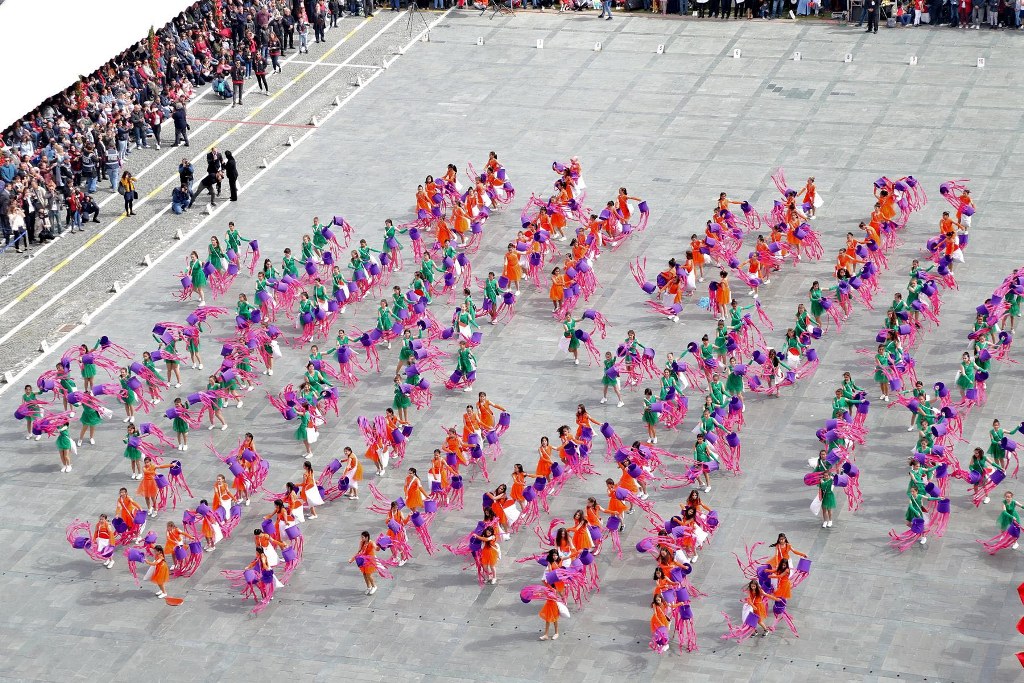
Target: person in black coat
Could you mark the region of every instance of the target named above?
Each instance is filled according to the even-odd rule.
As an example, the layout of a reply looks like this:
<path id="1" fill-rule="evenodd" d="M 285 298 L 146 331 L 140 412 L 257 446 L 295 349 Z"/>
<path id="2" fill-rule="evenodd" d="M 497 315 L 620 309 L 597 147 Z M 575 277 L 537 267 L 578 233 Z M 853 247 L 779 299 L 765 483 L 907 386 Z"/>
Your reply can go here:
<path id="1" fill-rule="evenodd" d="M 219 186 L 223 177 L 223 173 L 219 172 L 209 174 L 197 185 L 195 190 L 190 194 L 190 205 L 194 203 L 196 198 L 205 191 L 209 193 L 211 206 L 216 206 L 216 198 L 214 194 L 214 185 Z"/>
<path id="2" fill-rule="evenodd" d="M 878 0 L 864 0 L 863 8 L 867 22 L 867 28 L 866 33 L 878 33 Z"/>
<path id="3" fill-rule="evenodd" d="M 226 160 L 224 166 L 224 171 L 229 183 L 230 201 L 237 201 L 237 184 L 238 174 L 236 162 L 231 151 L 226 151 L 224 154 Z"/>
<path id="4" fill-rule="evenodd" d="M 224 176 L 220 173 L 223 169 L 224 163 L 224 159 L 220 151 L 215 146 L 207 154 L 207 175 L 217 176 L 216 189 L 217 196 L 220 196 L 222 187 L 221 184 L 221 178 Z"/>
<path id="5" fill-rule="evenodd" d="M 178 103 L 172 114 L 172 118 L 174 126 L 175 136 L 174 142 L 172 146 L 178 146 L 179 142 L 183 141 L 185 146 L 189 146 L 187 131 L 190 127 L 187 122 L 186 111 L 182 103 Z"/>

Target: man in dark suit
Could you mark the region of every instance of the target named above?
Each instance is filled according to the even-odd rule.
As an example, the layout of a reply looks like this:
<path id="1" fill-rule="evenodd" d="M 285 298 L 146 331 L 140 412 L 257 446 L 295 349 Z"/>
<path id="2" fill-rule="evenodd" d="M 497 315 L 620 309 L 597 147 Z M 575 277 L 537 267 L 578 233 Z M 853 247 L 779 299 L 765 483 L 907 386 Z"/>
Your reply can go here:
<path id="1" fill-rule="evenodd" d="M 878 0 L 864 0 L 863 6 L 867 21 L 867 28 L 866 33 L 870 33 L 872 32 L 877 34 L 878 30 L 878 12 L 879 14 Z"/>

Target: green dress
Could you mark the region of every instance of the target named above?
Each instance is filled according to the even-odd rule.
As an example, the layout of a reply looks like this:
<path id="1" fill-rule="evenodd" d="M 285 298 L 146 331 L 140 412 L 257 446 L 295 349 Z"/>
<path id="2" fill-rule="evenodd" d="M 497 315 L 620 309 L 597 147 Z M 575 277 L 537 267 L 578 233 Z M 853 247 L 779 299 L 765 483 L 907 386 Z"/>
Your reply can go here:
<path id="1" fill-rule="evenodd" d="M 314 224 L 312 227 L 312 245 L 321 250 L 329 243 L 323 234 L 323 228 L 329 226 L 318 224 Z"/>
<path id="2" fill-rule="evenodd" d="M 68 425 L 65 424 L 59 428 L 56 443 L 56 448 L 60 451 L 64 451 L 71 450 L 72 446 L 72 442 L 68 432 Z"/>
<path id="3" fill-rule="evenodd" d="M 832 419 L 837 419 L 842 418 L 845 413 L 849 411 L 852 406 L 863 402 L 864 401 L 847 399 L 843 397 L 835 397 L 832 403 Z"/>
<path id="4" fill-rule="evenodd" d="M 81 422 L 83 426 L 93 427 L 101 423 L 102 419 L 98 412 L 93 408 L 84 404 L 81 418 Z"/>
<path id="5" fill-rule="evenodd" d="M 299 417 L 299 424 L 295 433 L 295 439 L 298 441 L 306 441 L 308 436 L 309 416 L 307 412 L 303 412 Z"/>
<path id="6" fill-rule="evenodd" d="M 141 452 L 138 448 L 132 447 L 129 443 L 130 436 L 123 439 L 123 443 L 127 445 L 123 454 L 126 459 L 134 462 L 141 459 Z"/>
<path id="7" fill-rule="evenodd" d="M 1008 502 L 1004 500 L 1003 503 L 1004 507 L 999 516 L 999 523 L 1001 530 L 1005 532 L 1010 527 L 1011 523 L 1016 522 L 1019 526 L 1021 522 L 1019 515 L 1016 510 L 1017 505 L 1015 501 L 1012 500 Z"/>
<path id="8" fill-rule="evenodd" d="M 819 287 L 813 287 L 810 292 L 810 300 L 811 314 L 814 318 L 819 319 L 825 314 L 825 310 L 821 304 L 822 292 Z"/>
<path id="9" fill-rule="evenodd" d="M 378 316 L 377 327 L 380 331 L 385 332 L 390 331 L 394 325 L 394 320 L 389 310 L 385 307 L 378 308 Z"/>
<path id="10" fill-rule="evenodd" d="M 655 399 L 651 397 L 644 399 L 644 410 L 642 416 L 643 422 L 648 425 L 656 425 L 658 421 L 658 414 L 651 410 L 650 407 Z"/>
<path id="11" fill-rule="evenodd" d="M 282 272 L 295 278 L 299 278 L 297 263 L 294 257 L 290 256 L 284 256 L 282 263 Z"/>
<path id="12" fill-rule="evenodd" d="M 879 383 L 888 382 L 888 378 L 883 369 L 890 366 L 889 357 L 883 353 L 876 353 L 875 357 L 876 369 L 874 375 L 874 380 Z"/>
<path id="13" fill-rule="evenodd" d="M 394 393 L 393 408 L 399 410 L 408 408 L 412 403 L 410 397 L 402 391 L 401 384 L 396 384 L 395 386 Z"/>
<path id="14" fill-rule="evenodd" d="M 723 406 L 727 401 L 725 387 L 721 381 L 711 382 L 709 389 L 709 394 L 711 397 L 713 404 L 717 407 Z"/>
<path id="15" fill-rule="evenodd" d="M 172 421 L 172 431 L 178 434 L 187 434 L 190 430 L 189 426 L 186 420 L 180 417 L 175 417 Z"/>
<path id="16" fill-rule="evenodd" d="M 120 388 L 126 392 L 125 398 L 120 401 L 127 406 L 134 407 L 138 403 L 137 397 L 133 389 L 129 385 L 129 378 L 119 380 Z"/>
<path id="17" fill-rule="evenodd" d="M 821 496 L 821 506 L 822 510 L 833 510 L 836 506 L 836 500 L 833 488 L 833 478 L 827 475 L 818 485 Z"/>
<path id="18" fill-rule="evenodd" d="M 725 388 L 729 395 L 732 396 L 743 394 L 743 377 L 730 370 L 730 371 L 725 383 Z"/>
<path id="19" fill-rule="evenodd" d="M 699 463 L 704 463 L 711 462 L 713 458 L 707 442 L 696 442 L 694 449 L 694 460 Z"/>
<path id="20" fill-rule="evenodd" d="M 313 244 L 312 242 L 302 242 L 300 252 L 300 257 L 302 261 L 307 261 L 313 258 L 314 253 Z"/>
<path id="21" fill-rule="evenodd" d="M 208 261 L 219 271 L 224 271 L 226 267 L 225 261 L 226 257 L 224 252 L 221 247 L 215 246 L 211 243 L 208 248 Z"/>
<path id="22" fill-rule="evenodd" d="M 575 335 L 576 321 L 571 318 L 563 322 L 563 336 L 569 340 L 568 347 L 570 351 L 578 350 L 580 346 L 580 340 Z"/>
<path id="23" fill-rule="evenodd" d="M 41 408 L 36 405 L 29 407 L 26 418 L 31 421 L 41 417 Z M 37 394 L 33 392 L 24 393 L 21 400 L 26 403 L 37 400 Z"/>
<path id="24" fill-rule="evenodd" d="M 1021 309 L 1021 301 L 1022 297 L 1011 290 L 1005 295 L 1005 301 L 1008 307 L 1008 312 L 1011 317 L 1019 317 Z"/>
<path id="25" fill-rule="evenodd" d="M 226 245 L 228 250 L 235 252 L 236 255 L 240 255 L 241 246 L 242 242 L 249 242 L 250 240 L 241 236 L 237 230 L 233 228 L 229 228 L 226 234 Z"/>
<path id="26" fill-rule="evenodd" d="M 97 373 L 97 369 L 94 363 L 87 363 L 83 362 L 81 372 L 83 379 L 91 379 L 95 377 Z"/>
<path id="27" fill-rule="evenodd" d="M 964 390 L 975 388 L 975 367 L 973 363 L 969 361 L 960 363 L 960 371 L 957 376 L 956 383 L 958 387 Z"/>
<path id="28" fill-rule="evenodd" d="M 853 400 L 857 394 L 865 391 L 857 385 L 851 380 L 844 380 L 841 386 L 841 389 L 843 393 L 843 397 L 848 400 Z"/>
<path id="29" fill-rule="evenodd" d="M 609 377 L 607 373 L 614 366 L 616 361 L 613 357 L 612 359 L 607 359 L 603 361 L 604 371 L 602 378 L 602 385 L 608 387 L 617 386 L 618 378 Z"/>
<path id="30" fill-rule="evenodd" d="M 203 265 L 198 259 L 190 265 L 189 275 L 194 289 L 198 289 L 206 287 L 208 284 L 206 276 L 203 270 Z"/>
<path id="31" fill-rule="evenodd" d="M 485 281 L 484 295 L 487 300 L 491 302 L 492 312 L 497 310 L 499 303 L 499 287 L 496 279 L 489 279 Z M 414 281 L 414 289 L 416 284 Z"/>
<path id="32" fill-rule="evenodd" d="M 216 391 L 220 389 L 224 388 L 224 384 L 217 382 L 208 382 L 207 389 L 209 391 Z M 224 405 L 224 399 L 218 396 L 213 402 L 216 409 L 223 409 Z"/>
<path id="33" fill-rule="evenodd" d="M 464 348 L 459 350 L 458 354 L 457 369 L 465 375 L 467 375 L 471 372 L 475 371 L 476 365 L 476 359 L 468 348 Z"/>

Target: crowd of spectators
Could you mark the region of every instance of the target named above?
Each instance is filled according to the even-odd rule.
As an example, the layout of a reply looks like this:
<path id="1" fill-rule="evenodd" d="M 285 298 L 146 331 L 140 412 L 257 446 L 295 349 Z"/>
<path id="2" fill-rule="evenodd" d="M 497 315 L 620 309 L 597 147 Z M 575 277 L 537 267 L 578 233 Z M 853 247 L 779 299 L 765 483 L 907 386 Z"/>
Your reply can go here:
<path id="1" fill-rule="evenodd" d="M 89 221 L 99 222 L 98 188 L 108 182 L 114 194 L 133 153 L 167 144 L 164 127 L 174 125 L 174 145 L 189 145 L 185 105 L 207 86 L 224 97 L 232 97 L 232 74 L 239 66 L 248 76 L 290 50 L 309 33 L 320 43 L 328 26 L 335 24 L 342 11 L 337 1 L 317 0 L 200 0 L 165 26 L 118 55 L 96 71 L 43 102 L 3 132 L 0 150 L 0 231 L 4 240 L 0 248 L 23 251 L 35 244 L 86 228 Z"/>

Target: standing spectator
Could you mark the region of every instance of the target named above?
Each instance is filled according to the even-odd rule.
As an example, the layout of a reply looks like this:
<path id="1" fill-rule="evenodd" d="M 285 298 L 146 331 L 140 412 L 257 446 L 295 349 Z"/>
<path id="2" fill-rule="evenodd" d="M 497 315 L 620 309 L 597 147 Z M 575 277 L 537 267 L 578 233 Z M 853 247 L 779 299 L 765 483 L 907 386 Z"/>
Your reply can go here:
<path id="1" fill-rule="evenodd" d="M 999 25 L 999 8 L 1000 0 L 988 0 L 988 20 L 990 29 L 998 29 Z"/>
<path id="2" fill-rule="evenodd" d="M 187 158 L 183 158 L 178 167 L 178 170 L 180 183 L 188 188 L 190 193 L 192 191 L 194 176 L 194 169 L 191 163 Z"/>
<path id="3" fill-rule="evenodd" d="M 294 49 L 294 43 L 295 27 L 296 21 L 290 10 L 286 8 L 281 22 L 282 26 L 282 47 L 289 49 Z"/>
<path id="4" fill-rule="evenodd" d="M 130 133 L 130 128 L 127 122 L 122 118 L 116 125 L 115 138 L 119 160 L 123 163 L 129 153 L 128 148 Z"/>
<path id="5" fill-rule="evenodd" d="M 187 131 L 190 127 L 187 121 L 185 108 L 183 104 L 179 102 L 175 105 L 175 109 L 171 116 L 174 124 L 175 134 L 175 140 L 172 146 L 178 146 L 179 141 L 184 141 L 184 146 L 189 147 Z"/>
<path id="6" fill-rule="evenodd" d="M 9 212 L 11 201 L 11 196 L 10 192 L 7 188 L 8 183 L 4 181 L 0 181 L 0 229 L 5 240 L 4 248 L 10 247 L 12 237 L 12 226 L 10 221 Z"/>
<path id="7" fill-rule="evenodd" d="M 245 71 L 241 63 L 240 59 L 236 58 L 231 72 L 233 89 L 233 107 L 237 105 L 242 105 L 243 88 L 245 77 Z"/>
<path id="8" fill-rule="evenodd" d="M 47 185 L 46 192 L 46 203 L 48 210 L 48 221 L 57 238 L 62 234 L 62 227 L 59 216 L 62 200 L 62 196 L 54 185 L 51 180 Z"/>
<path id="9" fill-rule="evenodd" d="M 606 20 L 612 20 L 612 0 L 602 0 L 602 8 L 601 13 L 598 18 L 606 18 Z"/>
<path id="10" fill-rule="evenodd" d="M 258 89 L 265 91 L 269 96 L 269 87 L 266 78 L 266 71 L 267 65 L 266 60 L 261 57 L 263 56 L 257 56 L 254 62 L 254 71 L 257 81 Z"/>
<path id="11" fill-rule="evenodd" d="M 299 20 L 297 26 L 297 30 L 299 38 L 299 54 L 308 53 L 308 25 L 304 17 Z"/>
<path id="12" fill-rule="evenodd" d="M 238 174 L 236 162 L 231 151 L 227 151 L 224 153 L 226 160 L 224 166 L 224 171 L 229 183 L 230 201 L 237 201 L 237 184 Z"/>
<path id="13" fill-rule="evenodd" d="M 158 104 L 154 101 L 146 113 L 146 120 L 152 132 L 155 142 L 155 146 L 156 150 L 160 150 L 161 134 L 161 126 L 163 119 L 163 115 Z"/>
<path id="14" fill-rule="evenodd" d="M 878 0 L 864 0 L 864 10 L 867 21 L 867 28 L 866 33 L 870 33 L 872 32 L 877 34 L 878 30 Z"/>
<path id="15" fill-rule="evenodd" d="M 967 29 L 970 25 L 972 9 L 971 0 L 957 0 L 958 12 L 958 27 L 962 29 Z"/>
<path id="16" fill-rule="evenodd" d="M 145 116 L 140 106 L 137 104 L 133 106 L 130 117 L 132 138 L 133 137 L 136 150 L 148 146 L 146 138 L 146 127 Z"/>
<path id="17" fill-rule="evenodd" d="M 275 73 L 281 73 L 281 67 L 279 61 L 282 52 L 280 42 L 276 34 L 271 34 L 270 37 L 268 46 L 270 59 Z"/>
<path id="18" fill-rule="evenodd" d="M 325 15 L 322 7 L 318 5 L 315 9 L 313 24 L 316 43 L 326 42 L 325 35 L 324 36 L 326 26 Z M 372 16 L 372 12 L 367 15 L 368 16 Z"/>
<path id="19" fill-rule="evenodd" d="M 984 22 L 985 16 L 986 4 L 986 0 L 978 0 L 972 3 L 972 28 L 976 30 L 980 29 L 980 25 Z"/>
<path id="20" fill-rule="evenodd" d="M 179 187 L 175 188 L 172 192 L 172 213 L 179 215 L 188 209 L 191 204 L 191 195 L 187 184 L 183 182 Z"/>
<path id="21" fill-rule="evenodd" d="M 73 234 L 76 228 L 81 232 L 83 232 L 81 216 L 81 200 L 83 196 L 77 191 L 72 190 L 66 198 L 66 215 L 64 227 L 70 229 L 68 234 Z"/>
<path id="22" fill-rule="evenodd" d="M 136 184 L 136 180 L 129 171 L 124 171 L 118 184 L 118 192 L 123 196 L 124 200 L 125 211 L 126 217 L 135 215 L 133 208 L 134 201 L 137 197 Z"/>
<path id="23" fill-rule="evenodd" d="M 117 180 L 118 174 L 121 164 L 121 159 L 119 153 L 111 144 L 106 147 L 104 163 L 107 177 L 110 183 L 112 192 L 117 189 Z"/>
<path id="24" fill-rule="evenodd" d="M 12 196 L 7 204 L 7 219 L 10 225 L 10 229 L 14 236 L 14 244 L 17 253 L 22 253 L 29 250 L 25 229 L 25 224 L 21 198 L 18 196 Z"/>
<path id="25" fill-rule="evenodd" d="M 348 0 L 348 11 L 350 15 L 354 17 L 359 15 L 359 0 Z"/>
<path id="26" fill-rule="evenodd" d="M 86 186 L 87 193 L 95 193 L 99 174 L 99 158 L 96 154 L 91 143 L 87 143 L 80 158 L 80 175 Z"/>
<path id="27" fill-rule="evenodd" d="M 679 7 L 679 12 L 680 16 L 689 16 L 689 9 L 688 0 L 680 0 Z M 667 0 L 662 0 L 666 8 L 668 4 Z"/>
<path id="28" fill-rule="evenodd" d="M 363 0 L 364 15 L 368 18 L 374 16 L 373 9 L 374 4 L 373 0 Z"/>
<path id="29" fill-rule="evenodd" d="M 217 196 L 221 195 L 221 179 L 224 177 L 220 174 L 224 165 L 224 158 L 220 151 L 214 146 L 208 153 L 206 158 L 207 162 L 207 175 L 219 175 L 216 185 Z"/>
<path id="30" fill-rule="evenodd" d="M 214 190 L 214 186 L 219 187 L 223 178 L 223 174 L 219 171 L 215 173 L 208 173 L 191 194 L 190 197 L 190 204 L 194 202 L 197 196 L 201 194 L 205 191 L 209 192 L 211 206 L 216 206 Z M 219 189 L 217 194 L 219 195 Z"/>
<path id="31" fill-rule="evenodd" d="M 330 19 L 329 28 L 337 28 L 337 20 L 340 13 L 341 12 L 338 0 L 329 0 L 328 6 L 330 13 Z"/>

